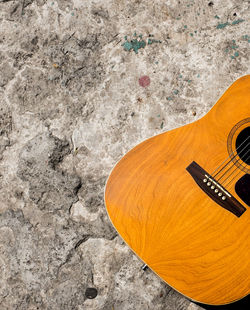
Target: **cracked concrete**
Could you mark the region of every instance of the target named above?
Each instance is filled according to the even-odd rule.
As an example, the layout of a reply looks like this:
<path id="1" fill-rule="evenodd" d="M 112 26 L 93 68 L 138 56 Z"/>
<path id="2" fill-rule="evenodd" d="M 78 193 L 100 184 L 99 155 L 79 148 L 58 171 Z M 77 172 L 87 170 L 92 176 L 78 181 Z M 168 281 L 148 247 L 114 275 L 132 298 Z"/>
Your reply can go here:
<path id="1" fill-rule="evenodd" d="M 124 310 L 135 309 L 194 310 L 200 308 L 170 288 L 151 271 L 142 272 L 140 260 L 128 249 L 112 226 L 106 213 L 103 198 L 105 182 L 112 167 L 127 151 L 141 141 L 151 136 L 196 120 L 205 114 L 234 80 L 241 76 L 249 73 L 249 46 L 250 42 L 249 1 L 230 0 L 225 2 L 214 0 L 163 1 L 133 0 L 129 1 L 99 0 L 62 0 L 58 1 L 40 0 L 0 0 L 0 309 L 63 309 Z M 146 75 L 146 84 L 138 81 Z M 93 299 L 86 292 L 94 292 Z"/>

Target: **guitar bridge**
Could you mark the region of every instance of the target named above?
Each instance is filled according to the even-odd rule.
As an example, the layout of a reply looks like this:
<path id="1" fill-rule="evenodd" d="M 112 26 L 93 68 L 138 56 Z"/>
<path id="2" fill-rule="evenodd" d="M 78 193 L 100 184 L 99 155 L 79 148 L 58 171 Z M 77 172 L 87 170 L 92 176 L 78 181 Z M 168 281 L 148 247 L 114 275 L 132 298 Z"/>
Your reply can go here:
<path id="1" fill-rule="evenodd" d="M 186 169 L 190 174 L 193 178 L 199 187 L 214 201 L 219 205 L 225 209 L 229 211 L 238 217 L 240 217 L 246 210 L 246 208 L 234 197 L 218 182 L 213 178 L 202 168 L 195 162 L 193 161 Z"/>

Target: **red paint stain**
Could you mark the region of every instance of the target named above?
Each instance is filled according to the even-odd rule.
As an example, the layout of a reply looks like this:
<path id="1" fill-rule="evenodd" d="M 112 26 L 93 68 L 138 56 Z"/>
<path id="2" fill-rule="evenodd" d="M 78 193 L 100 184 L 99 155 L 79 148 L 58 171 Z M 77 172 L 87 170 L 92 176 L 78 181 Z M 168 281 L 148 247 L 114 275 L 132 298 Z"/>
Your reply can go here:
<path id="1" fill-rule="evenodd" d="M 149 76 L 143 76 L 139 78 L 139 85 L 143 87 L 146 87 L 150 85 L 150 80 Z"/>

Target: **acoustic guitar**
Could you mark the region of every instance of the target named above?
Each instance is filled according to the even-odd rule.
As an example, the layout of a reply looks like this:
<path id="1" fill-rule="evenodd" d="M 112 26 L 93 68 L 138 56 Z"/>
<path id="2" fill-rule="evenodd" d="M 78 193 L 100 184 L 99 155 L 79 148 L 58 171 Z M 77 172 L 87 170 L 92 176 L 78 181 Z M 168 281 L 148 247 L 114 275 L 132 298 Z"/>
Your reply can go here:
<path id="1" fill-rule="evenodd" d="M 112 223 L 123 239 L 145 264 L 170 286 L 192 300 L 211 305 L 221 305 L 231 303 L 248 295 L 250 291 L 250 75 L 241 78 L 234 82 L 209 112 L 202 118 L 188 125 L 154 136 L 141 143 L 128 152 L 116 165 L 108 178 L 105 190 L 105 204 Z"/>

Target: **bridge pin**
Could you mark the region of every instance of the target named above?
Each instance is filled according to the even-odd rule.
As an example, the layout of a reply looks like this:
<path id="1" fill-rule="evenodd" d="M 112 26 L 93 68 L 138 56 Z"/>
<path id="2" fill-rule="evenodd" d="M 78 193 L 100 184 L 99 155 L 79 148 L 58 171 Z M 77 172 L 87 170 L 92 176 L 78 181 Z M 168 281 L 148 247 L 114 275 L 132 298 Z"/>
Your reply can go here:
<path id="1" fill-rule="evenodd" d="M 218 196 L 222 196 L 222 195 L 221 191 L 219 194 L 218 192 Z"/>
<path id="2" fill-rule="evenodd" d="M 224 196 L 222 196 L 222 200 L 225 200 L 227 198 Z"/>
<path id="3" fill-rule="evenodd" d="M 215 186 L 213 185 L 212 184 L 211 189 L 215 189 Z"/>
<path id="4" fill-rule="evenodd" d="M 207 181 L 206 177 L 204 180 L 203 178 L 203 182 L 206 183 Z"/>
<path id="5" fill-rule="evenodd" d="M 217 192 L 219 191 L 216 187 L 215 192 L 215 193 L 219 193 Z"/>
<path id="6" fill-rule="evenodd" d="M 211 184 L 211 182 L 209 182 L 208 181 L 207 186 L 210 186 Z"/>

